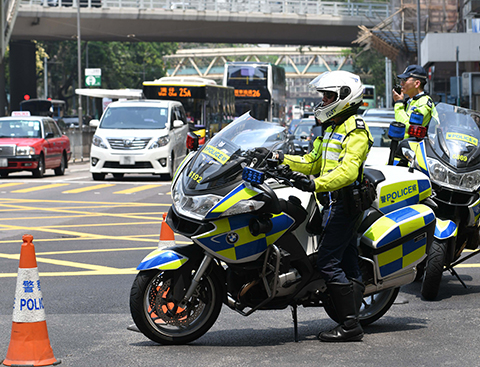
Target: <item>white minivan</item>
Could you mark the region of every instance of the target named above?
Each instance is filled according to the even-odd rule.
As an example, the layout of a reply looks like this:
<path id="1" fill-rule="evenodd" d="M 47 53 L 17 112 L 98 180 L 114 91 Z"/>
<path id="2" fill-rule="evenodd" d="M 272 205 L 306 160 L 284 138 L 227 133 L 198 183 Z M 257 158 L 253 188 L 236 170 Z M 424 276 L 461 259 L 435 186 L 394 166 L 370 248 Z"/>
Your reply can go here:
<path id="1" fill-rule="evenodd" d="M 97 127 L 92 143 L 90 157 L 90 171 L 94 180 L 104 180 L 106 175 L 110 172 L 117 179 L 121 178 L 126 174 L 160 174 L 172 179 L 177 168 L 186 155 L 186 139 L 188 131 L 188 126 L 185 112 L 181 103 L 176 101 L 157 100 L 116 101 L 108 105 L 100 120 L 90 120 L 90 126 Z"/>

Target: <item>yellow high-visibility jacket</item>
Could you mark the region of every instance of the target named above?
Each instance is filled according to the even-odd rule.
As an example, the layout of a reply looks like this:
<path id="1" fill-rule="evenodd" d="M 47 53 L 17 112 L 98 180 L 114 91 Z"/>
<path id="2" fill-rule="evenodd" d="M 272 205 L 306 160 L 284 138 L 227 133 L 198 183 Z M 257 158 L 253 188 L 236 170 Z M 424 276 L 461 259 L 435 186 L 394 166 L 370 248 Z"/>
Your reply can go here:
<path id="1" fill-rule="evenodd" d="M 323 192 L 334 191 L 351 184 L 358 178 L 359 172 L 363 172 L 362 166 L 373 143 L 373 138 L 368 127 L 363 120 L 358 115 L 353 115 L 338 125 L 333 124 L 326 128 L 323 139 L 321 137 L 317 137 L 314 142 L 312 151 L 304 156 L 289 155 L 285 155 L 283 163 L 289 165 L 292 170 L 308 175 L 320 175 L 315 180 L 315 192 Z"/>
<path id="2" fill-rule="evenodd" d="M 411 98 L 405 103 L 402 101 L 398 101 L 394 104 L 395 120 L 405 124 L 405 138 L 409 138 L 408 131 L 410 125 L 409 121 L 411 113 L 415 111 L 423 115 L 423 121 L 422 126 L 427 126 L 429 123 L 432 117 L 437 117 L 438 115 L 433 101 L 429 95 L 423 93 L 418 95 Z"/>

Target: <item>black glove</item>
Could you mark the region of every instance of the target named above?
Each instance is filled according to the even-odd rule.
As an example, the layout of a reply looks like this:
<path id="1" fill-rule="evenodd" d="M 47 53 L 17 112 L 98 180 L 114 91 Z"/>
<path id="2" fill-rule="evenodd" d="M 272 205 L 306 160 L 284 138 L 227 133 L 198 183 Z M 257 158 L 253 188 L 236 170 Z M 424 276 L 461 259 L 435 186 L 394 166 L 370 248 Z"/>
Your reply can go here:
<path id="1" fill-rule="evenodd" d="M 297 172 L 293 172 L 291 178 L 295 187 L 303 191 L 312 192 L 316 191 L 315 190 L 315 181 L 311 180 L 306 176 L 302 174 Z"/>
<path id="2" fill-rule="evenodd" d="M 271 156 L 267 157 L 271 160 L 276 161 L 276 165 L 281 165 L 284 159 L 284 153 L 281 151 L 277 150 L 277 151 L 272 152 Z"/>
<path id="3" fill-rule="evenodd" d="M 272 154 L 269 149 L 263 147 L 259 147 L 254 149 L 254 153 L 257 160 L 262 161 L 266 158 Z"/>

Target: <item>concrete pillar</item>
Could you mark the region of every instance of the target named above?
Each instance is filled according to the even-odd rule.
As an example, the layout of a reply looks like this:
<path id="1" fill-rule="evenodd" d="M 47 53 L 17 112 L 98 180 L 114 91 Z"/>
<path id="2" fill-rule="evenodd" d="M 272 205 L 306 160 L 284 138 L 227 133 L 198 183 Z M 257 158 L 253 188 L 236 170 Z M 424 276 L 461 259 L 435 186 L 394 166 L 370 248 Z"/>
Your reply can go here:
<path id="1" fill-rule="evenodd" d="M 11 111 L 18 111 L 20 102 L 24 100 L 24 95 L 29 95 L 31 99 L 37 98 L 36 77 L 36 66 L 35 62 L 36 44 L 30 41 L 12 41 L 10 45 L 10 107 Z"/>

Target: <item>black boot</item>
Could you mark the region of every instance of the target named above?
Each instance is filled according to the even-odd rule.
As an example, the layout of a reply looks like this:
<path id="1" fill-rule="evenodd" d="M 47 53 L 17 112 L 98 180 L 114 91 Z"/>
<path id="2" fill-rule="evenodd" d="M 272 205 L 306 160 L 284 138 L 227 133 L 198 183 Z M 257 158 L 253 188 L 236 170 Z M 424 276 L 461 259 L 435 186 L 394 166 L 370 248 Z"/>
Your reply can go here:
<path id="1" fill-rule="evenodd" d="M 328 283 L 327 286 L 340 323 L 337 327 L 329 331 L 320 333 L 318 337 L 321 341 L 328 342 L 337 342 L 360 341 L 363 337 L 364 333 L 358 319 L 358 315 L 361 304 L 360 295 L 362 295 L 362 301 L 363 299 L 363 291 L 364 287 L 361 283 L 353 282 L 347 283 Z M 356 287 L 357 292 L 353 291 Z"/>
<path id="2" fill-rule="evenodd" d="M 352 281 L 353 290 L 355 301 L 356 313 L 357 317 L 359 316 L 359 312 L 362 305 L 364 296 L 365 286 L 361 281 L 354 279 L 348 279 Z"/>

